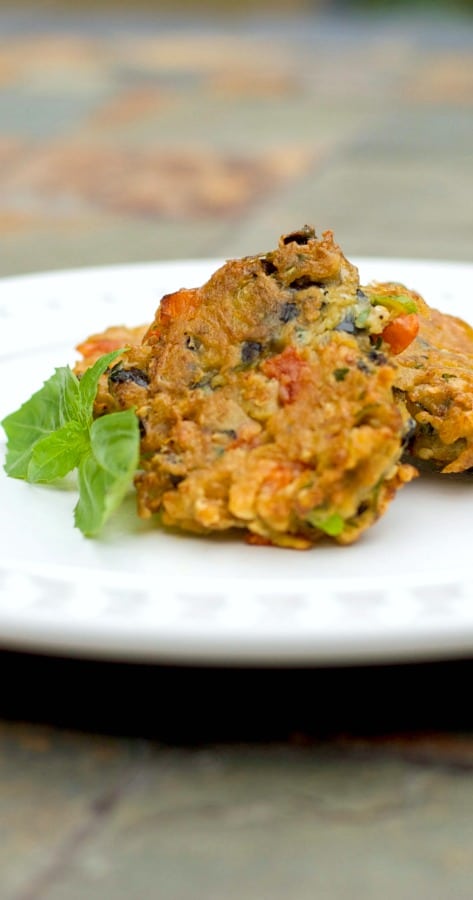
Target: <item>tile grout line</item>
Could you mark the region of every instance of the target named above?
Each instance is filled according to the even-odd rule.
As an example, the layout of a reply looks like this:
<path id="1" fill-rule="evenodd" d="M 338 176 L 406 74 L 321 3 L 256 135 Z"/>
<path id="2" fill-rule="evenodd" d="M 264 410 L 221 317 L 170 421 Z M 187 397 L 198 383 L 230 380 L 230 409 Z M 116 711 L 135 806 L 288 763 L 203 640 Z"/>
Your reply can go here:
<path id="1" fill-rule="evenodd" d="M 149 755 L 149 748 L 145 745 L 139 761 L 118 782 L 114 787 L 108 789 L 91 801 L 88 806 L 84 820 L 74 828 L 70 832 L 59 846 L 52 851 L 50 860 L 39 872 L 30 879 L 29 885 L 12 894 L 10 900 L 41 900 L 46 896 L 45 892 L 53 886 L 68 869 L 84 846 L 97 834 L 104 828 L 109 820 L 129 791 L 143 773 L 143 768 Z"/>

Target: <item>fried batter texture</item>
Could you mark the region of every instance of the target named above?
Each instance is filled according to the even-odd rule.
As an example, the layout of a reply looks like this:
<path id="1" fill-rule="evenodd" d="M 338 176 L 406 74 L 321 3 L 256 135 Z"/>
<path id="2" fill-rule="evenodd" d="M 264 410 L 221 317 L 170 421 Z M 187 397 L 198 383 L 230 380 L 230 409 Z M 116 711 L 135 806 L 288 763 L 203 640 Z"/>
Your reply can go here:
<path id="1" fill-rule="evenodd" d="M 327 535 L 342 545 L 352 542 L 384 513 L 399 487 L 413 478 L 417 470 L 401 461 L 404 441 L 411 422 L 393 393 L 397 367 L 393 366 L 390 327 L 400 318 L 399 306 L 376 302 L 360 289 L 357 269 L 347 261 L 329 231 L 317 238 L 313 229 L 308 226 L 280 239 L 277 249 L 266 254 L 227 262 L 200 289 L 183 289 L 162 299 L 154 320 L 139 344 L 135 343 L 109 373 L 99 393 L 96 408 L 97 415 L 134 406 L 141 424 L 141 468 L 136 478 L 139 514 L 144 518 L 158 513 L 163 524 L 203 534 L 243 528 L 251 542 L 306 549 Z M 412 328 L 400 339 L 403 345 L 415 335 Z M 93 353 L 95 335 L 89 342 L 89 358 Z"/>
<path id="2" fill-rule="evenodd" d="M 416 425 L 407 449 L 415 462 L 440 471 L 444 474 L 460 473 L 473 467 L 473 328 L 462 320 L 429 307 L 419 295 L 398 284 L 377 284 L 365 289 L 369 295 L 389 297 L 391 303 L 405 301 L 407 293 L 417 308 L 419 328 L 416 338 L 396 358 L 395 392 L 399 402 L 403 404 Z"/>

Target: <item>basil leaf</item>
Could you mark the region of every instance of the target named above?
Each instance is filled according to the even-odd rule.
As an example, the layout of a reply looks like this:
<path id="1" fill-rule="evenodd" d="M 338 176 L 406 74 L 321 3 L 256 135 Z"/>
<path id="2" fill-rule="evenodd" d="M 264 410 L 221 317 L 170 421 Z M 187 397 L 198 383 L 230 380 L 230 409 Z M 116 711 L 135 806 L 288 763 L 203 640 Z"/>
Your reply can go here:
<path id="1" fill-rule="evenodd" d="M 88 369 L 83 374 L 79 382 L 80 398 L 81 403 L 80 416 L 82 422 L 85 419 L 88 425 L 92 419 L 94 401 L 96 396 L 99 379 L 109 366 L 116 358 L 124 353 L 126 348 L 122 348 L 105 355 L 101 357 Z"/>
<path id="2" fill-rule="evenodd" d="M 16 411 L 5 417 L 1 423 L 6 433 L 8 440 L 5 470 L 12 477 L 27 478 L 29 465 L 35 444 L 41 439 L 60 428 L 70 419 L 75 418 L 79 407 L 79 381 L 68 366 L 55 369 L 54 375 L 44 383 L 43 387 L 38 391 Z"/>
<path id="3" fill-rule="evenodd" d="M 57 369 L 54 374 L 20 409 L 6 417 L 2 422 L 8 441 L 5 469 L 7 474 L 33 482 L 52 482 L 78 467 L 80 496 L 75 512 L 76 525 L 87 535 L 96 534 L 114 509 L 118 506 L 131 484 L 139 459 L 139 427 L 137 417 L 132 409 L 112 414 L 93 421 L 93 407 L 100 377 L 114 360 L 125 351 L 120 349 L 101 357 L 79 380 L 69 367 Z"/>
<path id="4" fill-rule="evenodd" d="M 89 443 L 88 432 L 78 423 L 73 421 L 67 423 L 61 428 L 36 442 L 33 448 L 27 472 L 27 479 L 31 482 L 51 482 L 63 477 L 78 466 L 83 455 L 88 451 Z"/>
<path id="5" fill-rule="evenodd" d="M 93 536 L 99 532 L 110 515 L 120 503 L 131 485 L 139 461 L 139 431 L 138 420 L 132 409 L 122 412 L 114 413 L 95 420 L 90 428 L 90 450 L 79 464 L 79 484 L 80 498 L 74 512 L 76 526 L 87 536 Z"/>

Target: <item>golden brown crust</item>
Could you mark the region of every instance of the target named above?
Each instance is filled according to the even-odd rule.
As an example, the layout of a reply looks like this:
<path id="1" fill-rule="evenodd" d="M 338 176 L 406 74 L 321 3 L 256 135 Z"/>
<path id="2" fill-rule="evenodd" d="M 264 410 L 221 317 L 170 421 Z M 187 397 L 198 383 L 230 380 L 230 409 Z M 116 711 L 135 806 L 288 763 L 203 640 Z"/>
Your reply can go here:
<path id="1" fill-rule="evenodd" d="M 360 289 L 357 269 L 347 261 L 329 230 L 318 240 L 309 225 L 281 238 L 276 250 L 260 256 L 228 261 L 201 289 L 183 289 L 163 298 L 151 326 L 131 329 L 119 326 L 93 336 L 78 346 L 85 358 L 75 368 L 79 375 L 102 354 L 126 345 L 132 347 L 101 380 L 95 406 L 96 415 L 135 406 L 142 427 L 141 470 L 136 479 L 139 512 L 144 518 L 159 512 L 163 523 L 202 533 L 233 528 L 245 529 L 252 543 L 269 543 L 300 548 L 312 545 L 327 532 L 341 544 L 353 541 L 386 510 L 398 488 L 417 474 L 413 468 L 400 462 L 403 442 L 412 458 L 449 474 L 473 469 L 473 329 L 462 320 L 430 308 L 418 294 L 397 283 L 372 284 Z"/>
<path id="2" fill-rule="evenodd" d="M 122 348 L 135 347 L 140 344 L 146 331 L 146 326 L 129 327 L 123 325 L 109 327 L 105 331 L 91 335 L 76 347 L 83 359 L 77 361 L 74 367 L 75 374 L 79 377 L 103 355 Z M 110 392 L 108 376 L 104 375 L 100 378 L 94 407 L 96 416 L 114 411 L 118 408 Z"/>
<path id="3" fill-rule="evenodd" d="M 405 403 L 410 415 L 414 418 L 417 426 L 410 448 L 412 456 L 430 464 L 446 474 L 462 472 L 473 467 L 473 329 L 459 318 L 442 313 L 423 304 L 419 309 L 420 328 L 418 337 L 397 359 L 398 368 L 395 383 L 399 396 Z"/>
<path id="4" fill-rule="evenodd" d="M 136 479 L 139 514 L 146 517 L 158 512 L 164 524 L 202 533 L 235 528 L 244 529 L 254 540 L 299 548 L 311 546 L 327 533 L 340 543 L 351 543 L 386 510 L 397 489 L 416 474 L 414 469 L 400 462 L 407 419 L 394 400 L 392 388 L 395 370 L 382 339 L 383 329 L 396 315 L 381 305 L 372 304 L 360 288 L 357 269 L 345 259 L 331 232 L 325 232 L 319 240 L 309 226 L 281 238 L 277 249 L 267 254 L 226 262 L 201 289 L 180 290 L 163 298 L 153 321 L 144 335 L 113 368 L 98 397 L 96 414 L 135 406 L 142 427 L 141 470 Z"/>

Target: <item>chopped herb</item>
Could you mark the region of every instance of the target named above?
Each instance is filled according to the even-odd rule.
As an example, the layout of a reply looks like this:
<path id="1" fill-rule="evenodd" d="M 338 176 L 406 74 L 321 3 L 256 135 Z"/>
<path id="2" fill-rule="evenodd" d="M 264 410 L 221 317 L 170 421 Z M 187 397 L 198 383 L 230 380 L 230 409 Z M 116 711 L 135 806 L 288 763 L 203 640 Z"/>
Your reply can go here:
<path id="1" fill-rule="evenodd" d="M 344 381 L 344 380 L 349 372 L 349 368 L 347 367 L 343 367 L 345 368 L 338 368 L 333 371 L 333 375 L 334 375 L 336 381 L 339 382 Z"/>

